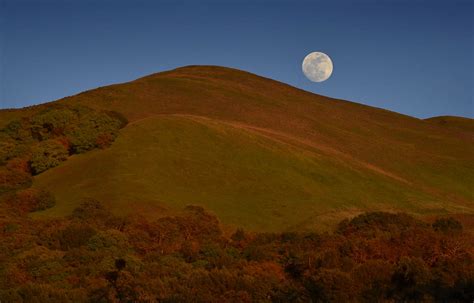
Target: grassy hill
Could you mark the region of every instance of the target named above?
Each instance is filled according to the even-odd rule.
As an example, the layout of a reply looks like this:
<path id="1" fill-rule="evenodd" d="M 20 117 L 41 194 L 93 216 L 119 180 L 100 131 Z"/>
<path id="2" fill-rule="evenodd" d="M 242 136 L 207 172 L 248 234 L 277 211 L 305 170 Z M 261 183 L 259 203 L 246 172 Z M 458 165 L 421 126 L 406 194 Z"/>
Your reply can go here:
<path id="1" fill-rule="evenodd" d="M 207 66 L 191 66 L 148 76 L 131 82 L 96 89 L 56 101 L 65 104 L 80 104 L 99 109 L 114 110 L 126 116 L 130 121 L 110 148 L 73 156 L 66 162 L 35 177 L 34 186 L 49 188 L 57 198 L 57 206 L 35 216 L 59 216 L 67 214 L 85 197 L 94 197 L 106 203 L 117 213 L 128 214 L 136 212 L 150 216 L 160 216 L 178 211 L 186 204 L 199 204 L 215 212 L 224 223 L 259 230 L 287 230 L 329 226 L 342 218 L 366 210 L 401 210 L 420 215 L 450 213 L 474 214 L 473 190 L 474 178 L 474 153 L 472 119 L 457 119 L 454 127 L 448 127 L 436 119 L 422 120 L 380 109 L 309 93 L 278 82 L 235 69 Z M 45 107 L 51 103 L 27 109 L 0 111 L 0 126 L 15 118 L 28 115 Z"/>
<path id="2" fill-rule="evenodd" d="M 474 132 L 474 120 L 472 119 L 462 117 L 450 116 L 441 116 L 437 117 L 434 117 L 426 119 L 426 121 L 445 127 L 451 128 L 455 128 L 459 131 L 464 132 Z"/>

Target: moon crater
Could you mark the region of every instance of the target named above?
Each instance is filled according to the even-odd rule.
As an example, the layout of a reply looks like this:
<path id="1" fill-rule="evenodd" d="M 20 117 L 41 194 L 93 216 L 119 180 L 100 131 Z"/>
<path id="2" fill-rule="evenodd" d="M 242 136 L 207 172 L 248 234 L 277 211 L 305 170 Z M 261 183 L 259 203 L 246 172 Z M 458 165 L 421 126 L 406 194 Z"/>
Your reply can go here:
<path id="1" fill-rule="evenodd" d="M 331 75 L 333 71 L 333 65 L 331 60 L 329 56 L 324 53 L 320 52 L 312 52 L 305 57 L 302 64 L 302 68 L 303 72 L 307 78 L 311 81 L 316 82 L 321 82 L 327 80 Z"/>

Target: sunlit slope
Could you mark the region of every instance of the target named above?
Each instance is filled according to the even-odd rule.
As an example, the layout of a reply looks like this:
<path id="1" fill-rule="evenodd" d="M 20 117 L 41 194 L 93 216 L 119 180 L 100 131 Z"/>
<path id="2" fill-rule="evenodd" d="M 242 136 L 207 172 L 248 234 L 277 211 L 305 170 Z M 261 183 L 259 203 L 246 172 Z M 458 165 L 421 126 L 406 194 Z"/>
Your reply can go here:
<path id="1" fill-rule="evenodd" d="M 58 196 L 58 206 L 45 214 L 67 214 L 80 195 L 88 194 L 117 204 L 116 209 L 126 211 L 143 209 L 150 213 L 176 210 L 180 205 L 199 202 L 214 210 L 227 209 L 235 216 L 239 206 L 248 218 L 259 218 L 242 223 L 265 229 L 275 227 L 307 226 L 334 216 L 343 216 L 360 208 L 375 209 L 403 209 L 415 211 L 473 213 L 474 153 L 472 119 L 449 117 L 448 125 L 455 124 L 459 127 L 449 127 L 438 118 L 422 120 L 380 109 L 309 93 L 276 81 L 234 69 L 211 66 L 191 66 L 152 75 L 130 82 L 96 89 L 56 101 L 60 103 L 79 104 L 123 113 L 131 122 L 122 132 L 110 149 L 73 157 L 61 166 L 36 177 L 35 185 L 48 184 Z M 219 134 L 218 138 L 228 142 L 245 139 L 247 148 L 261 148 L 260 158 L 248 156 L 248 163 L 237 162 L 243 146 L 229 144 L 225 161 L 208 151 L 213 145 L 202 138 L 204 125 L 207 132 Z M 289 159 L 307 159 L 298 166 L 316 176 L 321 176 L 318 182 L 275 173 L 274 166 L 284 171 L 290 170 L 289 162 L 279 161 L 267 163 L 275 152 Z M 131 172 L 116 173 L 118 169 L 146 172 L 151 163 L 176 163 L 148 173 L 145 178 L 151 179 L 158 173 L 175 177 L 159 189 L 160 183 L 145 186 L 135 182 L 141 179 Z M 163 128 L 161 135 L 175 132 L 181 145 L 155 141 L 146 129 L 155 127 Z M 50 105 L 45 104 L 26 110 L 0 111 L 0 126 L 15 117 L 24 116 Z M 240 175 L 224 186 L 225 172 L 218 169 L 223 162 L 241 169 Z M 190 172 L 179 170 L 179 163 L 202 163 Z M 263 165 L 257 178 L 252 178 L 251 169 L 255 163 Z M 138 154 L 156 148 L 154 160 L 139 162 L 152 157 Z M 263 208 L 259 212 L 245 207 L 245 203 L 253 203 Z M 107 182 L 114 179 L 123 183 L 101 183 L 90 179 L 95 176 Z M 122 158 L 125 153 L 136 165 L 130 168 Z M 224 217 L 226 221 L 236 223 L 242 216 Z M 130 190 L 126 184 L 136 184 L 140 195 Z M 278 190 L 278 185 L 287 184 L 295 190 Z M 196 191 L 186 192 L 187 182 L 195 185 Z M 291 203 L 302 206 L 282 208 L 281 203 Z M 318 166 L 311 169 L 309 163 L 316 157 Z M 213 171 L 216 178 L 210 180 L 207 171 Z M 133 134 L 133 128 L 146 128 Z M 206 195 L 195 192 L 205 188 Z M 248 193 L 239 195 L 244 186 Z M 176 150 L 184 150 L 181 158 Z M 198 133 L 195 140 L 189 134 Z M 178 125 L 187 129 L 180 132 Z M 254 199 L 246 199 L 250 194 Z"/>
<path id="2" fill-rule="evenodd" d="M 430 122 L 359 104 L 330 98 L 305 92 L 279 82 L 234 69 L 208 66 L 191 66 L 153 75 L 128 83 L 101 88 L 62 100 L 61 102 L 77 102 L 101 108 L 113 109 L 124 113 L 131 121 L 158 114 L 190 114 L 228 121 L 239 122 L 259 127 L 275 130 L 328 148 L 350 156 L 358 161 L 366 163 L 374 168 L 398 177 L 435 194 L 462 202 L 472 202 L 472 184 L 474 180 L 474 155 L 473 132 L 459 132 L 455 129 L 443 127 Z"/>
<path id="3" fill-rule="evenodd" d="M 442 200 L 412 188 L 403 182 L 373 171 L 355 163 L 347 163 L 311 147 L 303 148 L 296 143 L 292 144 L 284 143 L 241 124 L 230 124 L 195 116 L 159 116 L 138 121 L 126 127 L 117 141 L 108 149 L 74 157 L 59 167 L 37 176 L 35 186 L 45 187 L 53 191 L 59 201 L 58 206 L 39 215 L 44 216 L 68 214 L 83 197 L 94 197 L 107 203 L 119 214 L 139 213 L 157 216 L 177 210 L 188 204 L 199 204 L 215 212 L 223 222 L 256 230 L 282 230 L 323 226 L 346 215 L 367 209 L 404 210 L 416 213 L 451 212 L 464 212 L 465 208 L 451 205 Z"/>
<path id="4" fill-rule="evenodd" d="M 434 117 L 426 119 L 425 121 L 447 128 L 455 128 L 459 131 L 470 133 L 472 136 L 474 133 L 474 120 L 472 119 L 462 117 L 450 116 L 437 116 L 439 117 Z"/>

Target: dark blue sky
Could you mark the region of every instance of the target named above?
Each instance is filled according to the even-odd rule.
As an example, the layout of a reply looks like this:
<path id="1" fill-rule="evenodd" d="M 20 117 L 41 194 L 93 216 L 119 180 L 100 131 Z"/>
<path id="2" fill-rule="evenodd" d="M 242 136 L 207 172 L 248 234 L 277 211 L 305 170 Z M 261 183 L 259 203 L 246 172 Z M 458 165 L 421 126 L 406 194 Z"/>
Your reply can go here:
<path id="1" fill-rule="evenodd" d="M 473 117 L 474 27 L 474 1 L 415 1 L 341 1 L 179 1 L 92 1 L 68 0 L 56 1 L 0 0 L 0 108 L 20 107 L 49 101 L 103 85 L 128 81 L 152 73 L 192 64 L 208 64 L 234 67 L 275 79 L 312 92 L 384 108 L 422 118 L 439 115 L 456 115 Z M 334 73 L 327 82 L 312 83 L 301 73 L 301 61 L 310 51 L 323 51 L 333 59 Z"/>

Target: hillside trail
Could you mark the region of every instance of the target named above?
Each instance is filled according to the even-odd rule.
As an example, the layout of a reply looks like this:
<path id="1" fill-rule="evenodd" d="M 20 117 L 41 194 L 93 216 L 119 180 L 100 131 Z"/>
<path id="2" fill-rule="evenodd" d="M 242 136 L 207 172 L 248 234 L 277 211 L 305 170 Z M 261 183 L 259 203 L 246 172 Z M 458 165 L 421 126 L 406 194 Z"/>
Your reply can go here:
<path id="1" fill-rule="evenodd" d="M 413 184 L 405 179 L 399 176 L 374 165 L 358 159 L 348 154 L 326 145 L 316 143 L 316 142 L 272 129 L 259 127 L 235 121 L 222 120 L 198 115 L 188 114 L 177 114 L 159 114 L 143 118 L 136 120 L 129 124 L 130 125 L 136 124 L 148 119 L 156 117 L 179 117 L 188 119 L 209 126 L 209 123 L 215 123 L 224 125 L 256 134 L 280 143 L 301 149 L 303 148 L 306 152 L 310 152 L 314 153 L 314 150 L 318 150 L 328 156 L 337 156 L 333 159 L 339 159 L 347 165 L 352 163 L 359 167 L 367 169 L 378 174 L 380 174 L 408 185 Z"/>
<path id="2" fill-rule="evenodd" d="M 163 116 L 172 116 L 186 118 L 205 125 L 209 126 L 209 123 L 223 124 L 224 125 L 256 134 L 277 142 L 315 154 L 314 150 L 319 151 L 326 155 L 338 160 L 347 166 L 351 167 L 349 163 L 351 163 L 357 167 L 367 169 L 375 173 L 392 179 L 412 187 L 417 187 L 424 192 L 440 198 L 446 198 L 446 194 L 438 189 L 421 183 L 415 184 L 393 173 L 387 171 L 377 166 L 358 159 L 351 155 L 323 144 L 318 144 L 317 142 L 302 138 L 282 132 L 271 129 L 259 127 L 239 122 L 214 119 L 198 115 L 182 114 L 171 114 Z M 456 195 L 450 195 L 450 199 L 465 207 L 466 211 L 472 207 L 472 202 Z"/>

